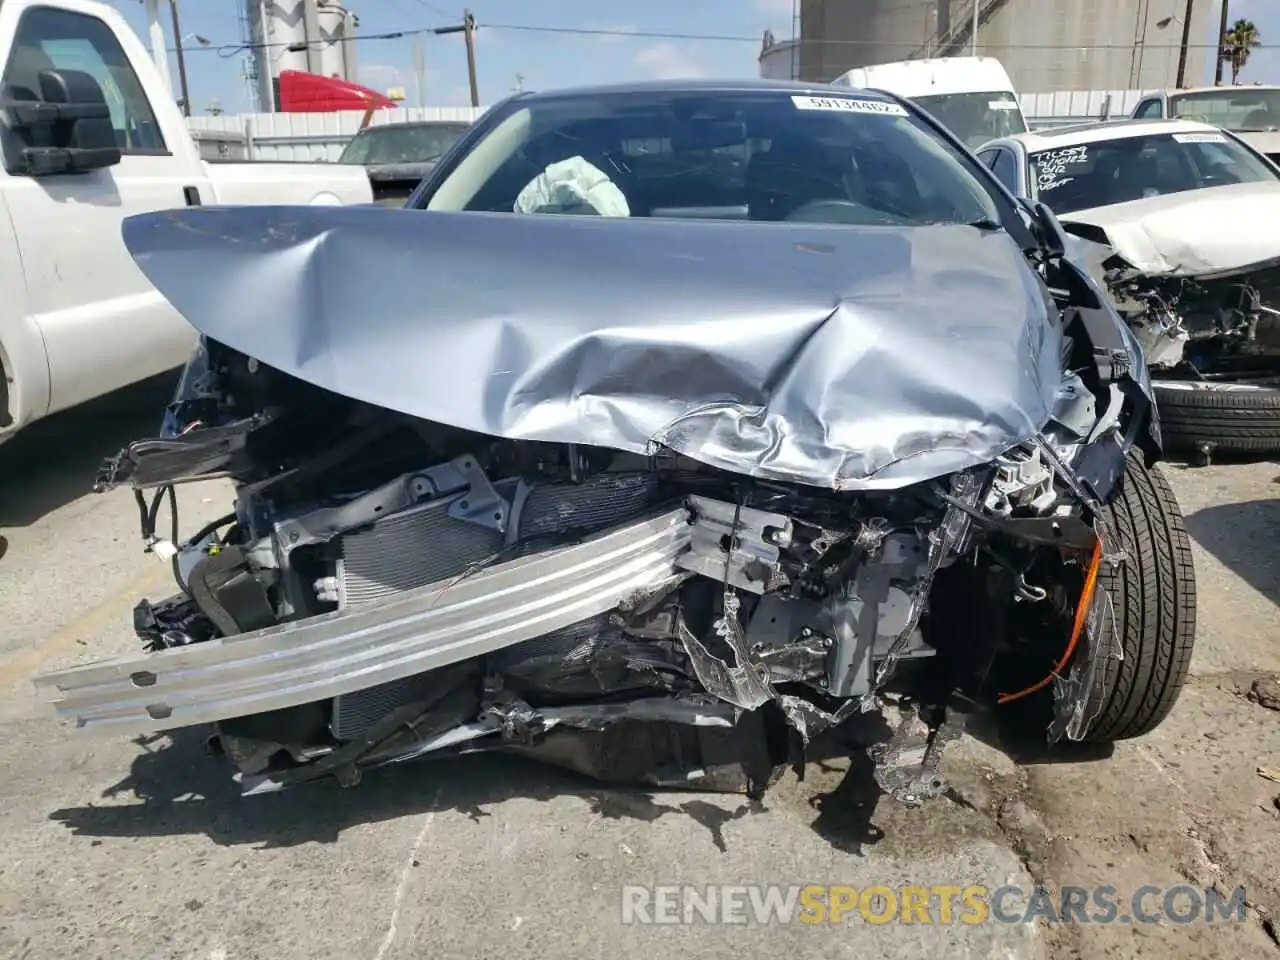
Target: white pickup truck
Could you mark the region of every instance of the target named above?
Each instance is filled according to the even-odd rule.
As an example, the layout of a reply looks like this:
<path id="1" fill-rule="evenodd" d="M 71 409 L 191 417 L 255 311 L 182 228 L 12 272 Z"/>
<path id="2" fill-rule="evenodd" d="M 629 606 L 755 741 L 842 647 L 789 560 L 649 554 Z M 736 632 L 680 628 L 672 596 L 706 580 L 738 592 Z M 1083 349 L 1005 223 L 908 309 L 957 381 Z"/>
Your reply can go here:
<path id="1" fill-rule="evenodd" d="M 7 291 L 0 305 L 0 442 L 37 419 L 182 365 L 194 344 L 196 332 L 148 282 L 128 254 L 121 237 L 122 219 L 143 212 L 202 204 L 343 204 L 372 202 L 371 187 L 364 168 L 333 164 L 279 163 L 209 163 L 202 160 L 169 89 L 134 32 L 112 7 L 92 0 L 3 0 L 0 4 L 0 150 L 0 290 Z"/>
<path id="2" fill-rule="evenodd" d="M 1280 86 L 1257 84 L 1156 91 L 1143 95 L 1131 114 L 1131 119 L 1185 119 L 1206 123 L 1230 131 L 1274 162 L 1280 162 Z"/>

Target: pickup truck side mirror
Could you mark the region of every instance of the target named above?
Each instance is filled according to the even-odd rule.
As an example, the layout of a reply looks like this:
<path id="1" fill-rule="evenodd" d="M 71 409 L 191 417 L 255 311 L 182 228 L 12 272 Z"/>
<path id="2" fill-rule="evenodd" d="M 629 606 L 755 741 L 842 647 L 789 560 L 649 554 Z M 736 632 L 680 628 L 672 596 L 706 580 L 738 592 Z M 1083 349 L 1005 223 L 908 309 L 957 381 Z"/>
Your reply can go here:
<path id="1" fill-rule="evenodd" d="M 6 124 L 19 142 L 13 151 L 6 149 L 5 165 L 9 174 L 35 177 L 84 172 L 117 164 L 121 155 L 103 90 L 90 74 L 73 70 L 42 70 L 37 75 L 41 99 L 6 99 L 3 103 Z"/>

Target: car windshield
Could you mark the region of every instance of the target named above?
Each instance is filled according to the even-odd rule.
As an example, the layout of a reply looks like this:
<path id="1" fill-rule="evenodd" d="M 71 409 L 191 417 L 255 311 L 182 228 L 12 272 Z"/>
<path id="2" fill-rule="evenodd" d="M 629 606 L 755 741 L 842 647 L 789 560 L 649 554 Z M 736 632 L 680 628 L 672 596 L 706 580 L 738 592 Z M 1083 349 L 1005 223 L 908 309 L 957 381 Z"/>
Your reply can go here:
<path id="1" fill-rule="evenodd" d="M 581 214 L 629 217 L 805 221 L 869 225 L 912 225 L 1000 221 L 998 208 L 971 162 L 900 105 L 863 95 L 801 95 L 780 91 L 649 91 L 569 94 L 514 101 L 489 121 L 489 131 L 449 170 L 423 204 L 430 210 Z"/>
<path id="2" fill-rule="evenodd" d="M 1233 131 L 1262 131 L 1280 128 L 1280 89 L 1257 89 L 1246 87 L 1231 87 L 1218 90 L 1181 94 L 1173 94 L 1169 96 L 1170 112 L 1173 117 L 1205 122 Z"/>
<path id="3" fill-rule="evenodd" d="M 338 159 L 340 163 L 363 164 L 413 163 L 438 159 L 469 127 L 465 124 L 421 124 L 399 123 L 365 129 L 351 139 Z"/>
<path id="4" fill-rule="evenodd" d="M 1030 153 L 1031 173 L 1039 197 L 1059 215 L 1085 209 L 1112 205 L 1145 198 L 1231 184 L 1278 180 L 1278 174 L 1262 160 L 1223 133 L 1207 131 L 1150 135 L 1110 140 Z"/>
<path id="5" fill-rule="evenodd" d="M 1025 132 L 1026 126 L 1016 98 L 1012 92 L 998 91 L 994 92 L 942 94 L 913 97 L 913 101 L 929 113 L 972 149 L 991 140 Z"/>

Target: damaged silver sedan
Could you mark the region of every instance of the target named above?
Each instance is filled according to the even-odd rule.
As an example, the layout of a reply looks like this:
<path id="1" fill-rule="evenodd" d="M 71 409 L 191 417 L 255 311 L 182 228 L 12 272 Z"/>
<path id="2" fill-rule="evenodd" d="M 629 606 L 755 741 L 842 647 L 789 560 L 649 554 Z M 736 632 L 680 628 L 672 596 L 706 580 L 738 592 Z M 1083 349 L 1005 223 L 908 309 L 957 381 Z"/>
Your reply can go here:
<path id="1" fill-rule="evenodd" d="M 351 785 L 373 766 L 490 748 L 524 754 L 604 779 L 758 793 L 821 732 L 892 702 L 918 718 L 871 748 L 882 788 L 909 802 L 939 793 L 938 752 L 974 710 L 1030 709 L 1051 739 L 1112 740 L 1145 734 L 1168 714 L 1186 674 L 1195 627 L 1194 576 L 1179 508 L 1157 469 L 1161 440 L 1140 348 L 1086 275 L 1064 257 L 1065 235 L 1045 207 L 1015 204 L 951 136 L 906 102 L 881 94 L 766 83 L 679 83 L 517 96 L 488 112 L 439 164 L 404 210 L 365 208 L 190 209 L 129 219 L 124 237 L 139 267 L 203 335 L 156 438 L 138 440 L 104 465 L 97 487 L 132 486 L 149 548 L 173 563 L 177 594 L 137 605 L 134 624 L 147 652 L 45 675 L 37 684 L 82 729 L 121 735 L 208 723 L 248 793 L 330 776 Z M 184 538 L 158 532 L 175 485 L 214 476 L 235 482 L 234 511 Z"/>

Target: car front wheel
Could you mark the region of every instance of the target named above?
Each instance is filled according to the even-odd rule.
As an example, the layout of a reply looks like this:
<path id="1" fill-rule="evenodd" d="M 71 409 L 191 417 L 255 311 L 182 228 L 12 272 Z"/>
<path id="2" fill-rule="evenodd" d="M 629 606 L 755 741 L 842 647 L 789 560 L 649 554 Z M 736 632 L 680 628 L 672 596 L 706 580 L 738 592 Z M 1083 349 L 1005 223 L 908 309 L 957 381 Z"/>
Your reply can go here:
<path id="1" fill-rule="evenodd" d="M 1138 737 L 1156 728 L 1170 712 L 1186 679 L 1192 655 L 1196 624 L 1196 583 L 1190 541 L 1174 493 L 1160 470 L 1147 466 L 1136 451 L 1129 456 L 1124 474 L 1104 509 L 1111 533 L 1118 542 L 1107 549 L 1125 554 L 1120 563 L 1102 564 L 1097 587 L 1110 595 L 1114 613 L 1114 633 L 1124 656 L 1109 656 L 1101 663 L 1088 711 L 1095 718 L 1084 739 L 1093 742 L 1107 742 Z"/>

